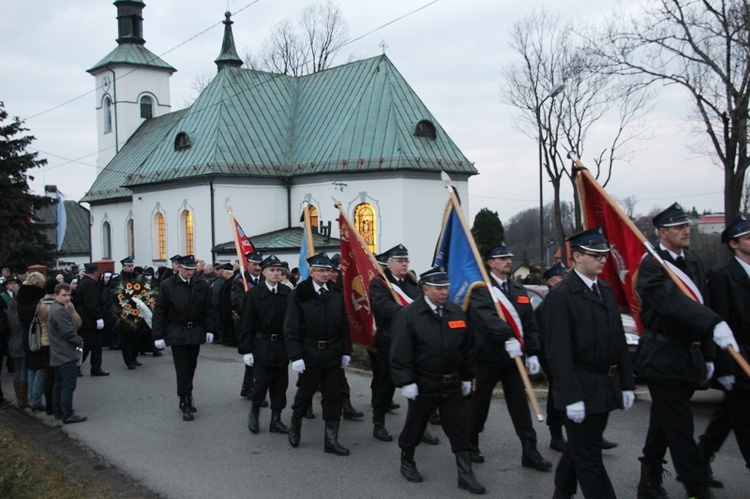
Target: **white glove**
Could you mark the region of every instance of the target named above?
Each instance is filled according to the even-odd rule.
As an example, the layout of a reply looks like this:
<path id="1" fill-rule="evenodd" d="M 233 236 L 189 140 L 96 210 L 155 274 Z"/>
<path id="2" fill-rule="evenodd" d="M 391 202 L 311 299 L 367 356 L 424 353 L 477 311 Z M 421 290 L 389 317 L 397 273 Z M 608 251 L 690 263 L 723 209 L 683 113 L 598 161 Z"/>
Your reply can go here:
<path id="1" fill-rule="evenodd" d="M 418 387 L 416 383 L 412 383 L 402 387 L 402 393 L 407 399 L 414 400 L 418 397 Z"/>
<path id="2" fill-rule="evenodd" d="M 727 376 L 722 376 L 717 378 L 717 381 L 723 386 L 725 390 L 729 391 L 733 389 L 733 386 L 736 380 L 734 375 L 729 375 Z"/>
<path id="3" fill-rule="evenodd" d="M 739 348 L 737 343 L 731 330 L 726 322 L 723 321 L 716 325 L 713 331 L 713 340 L 719 347 L 726 350 L 731 345 L 736 352 L 739 352 Z"/>
<path id="4" fill-rule="evenodd" d="M 206 344 L 212 344 L 214 339 L 214 335 L 212 333 L 208 332 L 206 334 Z"/>
<path id="5" fill-rule="evenodd" d="M 704 382 L 708 382 L 710 380 L 714 373 L 715 369 L 714 363 L 712 362 L 707 362 L 705 363 L 707 372 L 706 375 Z"/>
<path id="6" fill-rule="evenodd" d="M 351 360 L 351 357 L 347 355 L 343 355 L 341 359 L 341 366 L 342 368 L 346 368 L 349 364 Z"/>
<path id="7" fill-rule="evenodd" d="M 292 362 L 292 370 L 297 373 L 300 374 L 304 372 L 305 370 L 305 363 L 303 359 L 299 359 L 297 360 Z"/>
<path id="8" fill-rule="evenodd" d="M 468 396 L 471 392 L 472 386 L 472 382 L 470 381 L 462 381 L 462 387 L 461 385 L 462 390 L 462 394 L 464 397 Z"/>
<path id="9" fill-rule="evenodd" d="M 516 339 L 512 339 L 505 342 L 505 349 L 508 354 L 511 358 L 520 357 L 522 353 L 520 342 Z"/>
<path id="10" fill-rule="evenodd" d="M 623 406 L 623 410 L 627 410 L 631 409 L 633 405 L 635 400 L 635 396 L 634 391 L 630 390 L 623 390 L 622 392 Z"/>
<path id="11" fill-rule="evenodd" d="M 529 370 L 529 374 L 534 375 L 539 374 L 541 367 L 537 356 L 531 356 L 526 359 L 526 365 Z"/>
<path id="12" fill-rule="evenodd" d="M 96 329 L 98 330 L 102 330 L 104 327 L 104 323 L 103 319 L 98 319 L 96 322 Z"/>
<path id="13" fill-rule="evenodd" d="M 246 365 L 252 367 L 254 364 L 254 357 L 252 353 L 248 353 L 250 354 L 244 354 L 243 356 L 243 360 Z"/>
<path id="14" fill-rule="evenodd" d="M 155 340 L 154 345 L 158 350 L 162 350 L 165 349 L 166 345 L 165 340 L 161 339 L 157 340 Z"/>
<path id="15" fill-rule="evenodd" d="M 576 423 L 580 423 L 584 421 L 585 417 L 585 406 L 584 401 L 580 401 L 566 406 L 566 413 L 568 418 L 572 421 Z"/>

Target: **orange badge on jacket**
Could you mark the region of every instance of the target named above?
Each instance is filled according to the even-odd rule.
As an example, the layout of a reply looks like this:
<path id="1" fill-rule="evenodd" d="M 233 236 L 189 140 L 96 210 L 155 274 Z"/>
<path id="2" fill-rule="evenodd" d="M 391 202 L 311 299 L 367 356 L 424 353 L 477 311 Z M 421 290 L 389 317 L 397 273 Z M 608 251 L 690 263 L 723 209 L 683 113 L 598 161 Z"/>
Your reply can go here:
<path id="1" fill-rule="evenodd" d="M 522 304 L 529 304 L 530 302 L 530 300 L 528 296 L 519 296 L 517 299 L 517 303 Z"/>
<path id="2" fill-rule="evenodd" d="M 466 328 L 466 322 L 462 320 L 457 320 L 453 321 L 448 321 L 448 325 L 450 329 L 453 329 Z"/>

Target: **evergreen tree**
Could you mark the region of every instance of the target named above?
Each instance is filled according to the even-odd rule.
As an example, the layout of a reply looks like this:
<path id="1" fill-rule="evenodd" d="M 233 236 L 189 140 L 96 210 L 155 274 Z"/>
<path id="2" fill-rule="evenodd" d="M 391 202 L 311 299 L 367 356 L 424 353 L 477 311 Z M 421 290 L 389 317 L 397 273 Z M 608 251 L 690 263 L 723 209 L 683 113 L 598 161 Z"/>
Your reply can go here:
<path id="1" fill-rule="evenodd" d="M 48 226 L 40 223 L 34 216 L 35 211 L 55 202 L 49 198 L 32 194 L 29 188 L 27 170 L 45 165 L 46 159 L 37 159 L 38 153 L 27 153 L 26 149 L 36 138 L 30 135 L 18 136 L 27 130 L 17 116 L 6 124 L 8 114 L 5 110 L 4 103 L 0 100 L 0 265 L 20 270 L 32 264 L 51 264 L 54 259 L 53 247 L 46 239 L 44 231 Z"/>
<path id="2" fill-rule="evenodd" d="M 483 208 L 476 215 L 471 231 L 480 253 L 483 256 L 490 249 L 496 245 L 504 241 L 504 229 L 497 213 L 489 210 L 488 208 Z"/>

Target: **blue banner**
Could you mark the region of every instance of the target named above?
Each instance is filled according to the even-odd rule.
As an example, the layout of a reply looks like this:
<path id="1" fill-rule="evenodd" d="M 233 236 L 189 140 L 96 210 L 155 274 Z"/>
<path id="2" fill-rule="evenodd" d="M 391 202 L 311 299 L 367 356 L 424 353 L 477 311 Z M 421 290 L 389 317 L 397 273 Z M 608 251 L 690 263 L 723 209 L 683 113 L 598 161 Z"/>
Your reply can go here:
<path id="1" fill-rule="evenodd" d="M 306 230 L 304 227 L 303 230 L 299 258 L 299 264 L 298 268 L 300 277 L 300 281 L 305 280 L 309 277 L 309 269 L 307 261 L 307 258 L 309 258 L 308 250 L 306 238 Z"/>
<path id="2" fill-rule="evenodd" d="M 56 237 L 56 250 L 60 251 L 66 234 L 67 224 L 67 213 L 64 204 L 65 196 L 58 189 L 56 195 L 57 199 L 56 214 L 57 218 Z"/>
<path id="3" fill-rule="evenodd" d="M 433 266 L 441 266 L 445 268 L 449 276 L 450 282 L 449 300 L 462 307 L 467 303 L 471 289 L 477 285 L 484 285 L 482 272 L 472 251 L 468 237 L 462 226 L 457 210 L 452 206 L 438 241 Z"/>

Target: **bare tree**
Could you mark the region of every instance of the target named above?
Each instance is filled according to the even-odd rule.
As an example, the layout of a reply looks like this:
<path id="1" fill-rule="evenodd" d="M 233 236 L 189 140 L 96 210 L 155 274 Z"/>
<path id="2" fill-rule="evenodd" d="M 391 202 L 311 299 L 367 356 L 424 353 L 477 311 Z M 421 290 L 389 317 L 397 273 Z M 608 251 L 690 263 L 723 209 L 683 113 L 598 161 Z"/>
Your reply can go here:
<path id="1" fill-rule="evenodd" d="M 743 184 L 748 166 L 748 105 L 750 101 L 750 2 L 746 0 L 660 0 L 644 4 L 643 10 L 628 17 L 617 11 L 591 48 L 594 54 L 601 57 L 615 74 L 645 76 L 652 82 L 677 85 L 687 91 L 691 98 L 695 115 L 696 126 L 708 140 L 714 157 L 724 170 L 725 214 L 727 220 L 731 220 L 739 213 Z"/>
<path id="2" fill-rule="evenodd" d="M 750 215 L 750 178 L 746 177 L 745 184 L 743 188 L 741 207 L 741 213 L 746 215 Z"/>
<path id="3" fill-rule="evenodd" d="M 207 72 L 196 75 L 191 84 L 191 88 L 195 93 L 189 96 L 184 99 L 182 104 L 182 108 L 190 107 L 195 100 L 211 82 L 216 75 L 215 71 L 214 73 Z"/>
<path id="4" fill-rule="evenodd" d="M 583 45 L 583 39 L 577 36 L 571 23 L 564 24 L 543 10 L 516 22 L 511 32 L 511 46 L 518 55 L 520 60 L 503 68 L 505 84 L 502 93 L 505 101 L 521 111 L 514 116 L 515 128 L 540 143 L 540 161 L 553 187 L 556 241 L 564 241 L 565 235 L 561 207 L 560 189 L 563 179 L 574 180 L 565 155 L 571 151 L 583 158 L 588 134 L 594 124 L 605 117 L 611 118 L 616 112 L 620 120 L 613 140 L 595 156 L 592 167 L 597 178 L 604 176 L 604 185 L 611 177 L 613 164 L 622 157 L 625 143 L 639 136 L 626 131 L 645 114 L 648 95 L 635 77 L 631 82 L 619 82 L 611 75 L 600 71 L 596 58 L 589 56 Z M 565 92 L 557 99 L 549 91 L 561 82 L 565 82 Z M 580 207 L 575 199 L 575 229 L 580 228 Z M 563 246 L 563 261 L 568 257 Z"/>
<path id="5" fill-rule="evenodd" d="M 348 40 L 348 27 L 339 7 L 330 1 L 324 5 L 314 5 L 306 7 L 303 11 L 300 19 L 296 23 L 289 19 L 282 20 L 273 27 L 270 36 L 264 40 L 260 52 L 256 55 L 247 53 L 244 59 L 249 68 L 296 76 L 318 72 L 328 68 L 332 65 L 334 58 L 341 50 Z"/>
<path id="6" fill-rule="evenodd" d="M 636 195 L 630 195 L 622 200 L 622 204 L 625 212 L 629 219 L 633 219 L 635 210 L 635 206 L 637 205 L 638 199 Z"/>

